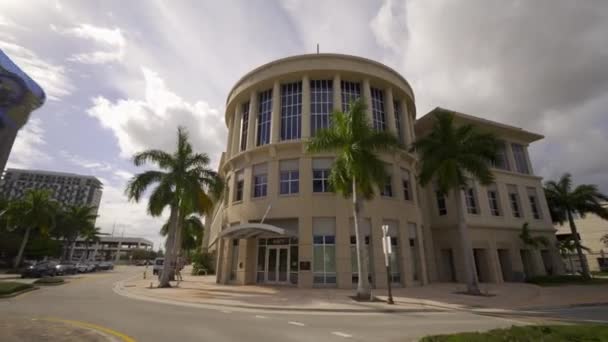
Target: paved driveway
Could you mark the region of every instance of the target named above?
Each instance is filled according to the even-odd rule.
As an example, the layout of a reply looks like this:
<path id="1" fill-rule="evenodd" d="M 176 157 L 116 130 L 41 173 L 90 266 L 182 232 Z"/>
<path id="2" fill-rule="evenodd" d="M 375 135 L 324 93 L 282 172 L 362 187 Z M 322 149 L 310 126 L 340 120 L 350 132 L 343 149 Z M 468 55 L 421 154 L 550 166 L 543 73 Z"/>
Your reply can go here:
<path id="1" fill-rule="evenodd" d="M 105 333 L 115 332 L 117 336 L 128 336 L 138 341 L 212 341 L 216 342 L 244 340 L 251 341 L 338 341 L 350 340 L 365 341 L 409 341 L 428 334 L 490 329 L 500 327 L 507 327 L 521 322 L 509 319 L 483 316 L 465 312 L 376 313 L 330 314 L 271 312 L 241 312 L 219 308 L 199 308 L 142 301 L 123 297 L 113 292 L 112 287 L 116 282 L 135 275 L 142 268 L 124 267 L 111 272 L 88 274 L 65 285 L 52 287 L 45 287 L 18 297 L 0 300 L 0 321 L 6 321 L 14 317 L 27 318 L 43 318 L 73 322 L 103 329 Z"/>

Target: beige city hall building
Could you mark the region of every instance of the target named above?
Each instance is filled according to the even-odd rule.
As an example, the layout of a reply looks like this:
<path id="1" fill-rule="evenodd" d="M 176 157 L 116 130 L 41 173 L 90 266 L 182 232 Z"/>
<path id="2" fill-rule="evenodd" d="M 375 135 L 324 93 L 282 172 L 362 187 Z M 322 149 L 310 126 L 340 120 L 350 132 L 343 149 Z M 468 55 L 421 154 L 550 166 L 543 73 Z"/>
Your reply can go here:
<path id="1" fill-rule="evenodd" d="M 438 108 L 418 120 L 412 88 L 402 76 L 383 64 L 359 57 L 334 54 L 312 54 L 285 58 L 261 66 L 242 77 L 228 94 L 225 118 L 229 130 L 227 147 L 221 158 L 219 170 L 227 185 L 223 202 L 218 204 L 211 219 L 207 246 L 217 257 L 217 279 L 218 283 L 291 285 L 305 288 L 316 287 L 352 288 L 358 281 L 351 201 L 332 191 L 328 179 L 334 156 L 330 153 L 310 155 L 305 152 L 305 142 L 321 129 L 328 127 L 332 110 L 347 111 L 352 100 L 364 98 L 369 120 L 375 129 L 393 132 L 406 146 L 430 130 Z M 504 142 L 493 168 L 497 182 L 489 186 L 474 184 L 466 192 L 467 218 L 479 277 L 484 283 L 522 280 L 524 273 L 530 276 L 562 271 L 561 261 L 554 247 L 555 235 L 541 187 L 541 178 L 534 175 L 527 151 L 527 145 L 543 137 L 514 127 L 458 113 L 456 117 L 457 123 L 471 123 L 498 135 Z M 375 288 L 386 288 L 387 278 L 382 245 L 382 225 L 388 225 L 392 248 L 390 280 L 397 286 L 417 286 L 440 281 L 464 281 L 457 231 L 453 198 L 438 196 L 432 186 L 422 189 L 416 179 L 418 161 L 416 155 L 404 149 L 381 156 L 391 178 L 363 208 L 363 234 L 368 250 L 369 279 Z M 523 222 L 529 222 L 534 235 L 544 235 L 553 243 L 545 250 L 532 250 L 523 245 L 518 236 Z"/>

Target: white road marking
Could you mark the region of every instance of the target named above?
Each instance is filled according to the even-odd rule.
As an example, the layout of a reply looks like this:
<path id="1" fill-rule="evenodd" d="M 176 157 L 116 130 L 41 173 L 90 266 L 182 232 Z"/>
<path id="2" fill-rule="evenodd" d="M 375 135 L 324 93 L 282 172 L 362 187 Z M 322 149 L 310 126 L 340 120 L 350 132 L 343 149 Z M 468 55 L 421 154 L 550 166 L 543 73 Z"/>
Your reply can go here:
<path id="1" fill-rule="evenodd" d="M 268 317 L 261 315 L 260 315 L 255 315 L 255 319 L 256 318 L 264 319 Z"/>
<path id="2" fill-rule="evenodd" d="M 342 332 L 337 331 L 333 331 L 335 332 L 332 332 L 332 334 L 345 338 L 349 338 L 353 336 Z"/>
<path id="3" fill-rule="evenodd" d="M 288 321 L 288 324 L 299 326 L 305 326 L 305 324 L 300 322 L 294 321 Z"/>

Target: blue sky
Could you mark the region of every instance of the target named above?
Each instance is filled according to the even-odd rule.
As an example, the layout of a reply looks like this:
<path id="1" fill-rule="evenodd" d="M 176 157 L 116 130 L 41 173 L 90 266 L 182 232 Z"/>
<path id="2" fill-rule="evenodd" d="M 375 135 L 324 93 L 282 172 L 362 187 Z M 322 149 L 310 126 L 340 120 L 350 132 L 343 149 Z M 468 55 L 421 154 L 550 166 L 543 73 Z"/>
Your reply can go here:
<path id="1" fill-rule="evenodd" d="M 144 204 L 128 203 L 122 193 L 126 180 L 138 171 L 128 160 L 134 152 L 150 147 L 172 149 L 177 124 L 189 127 L 195 147 L 210 154 L 215 166 L 226 141 L 226 130 L 223 120 L 225 98 L 232 85 L 247 71 L 269 61 L 291 55 L 314 52 L 319 42 L 321 51 L 359 55 L 385 63 L 402 73 L 414 87 L 419 117 L 437 105 L 522 127 L 547 136 L 530 149 L 536 173 L 553 178 L 566 171 L 574 173 L 575 181 L 595 183 L 608 192 L 606 148 L 608 140 L 608 48 L 605 34 L 608 30 L 608 4 L 604 1 L 508 1 L 388 0 L 366 1 L 261 0 L 239 1 L 43 1 L 3 0 L 0 4 L 0 48 L 45 88 L 49 101 L 33 115 L 18 137 L 8 166 L 36 168 L 96 175 L 106 184 L 98 224 L 105 231 L 119 231 L 160 241 L 157 233 L 164 219 L 147 217 Z"/>

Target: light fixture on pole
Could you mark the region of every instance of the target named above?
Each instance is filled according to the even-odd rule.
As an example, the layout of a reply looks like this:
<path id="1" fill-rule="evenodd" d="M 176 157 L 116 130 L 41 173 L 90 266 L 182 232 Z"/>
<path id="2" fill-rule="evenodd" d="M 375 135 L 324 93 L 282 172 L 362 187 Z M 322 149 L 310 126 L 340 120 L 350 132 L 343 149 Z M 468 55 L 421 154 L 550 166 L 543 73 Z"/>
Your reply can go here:
<path id="1" fill-rule="evenodd" d="M 382 229 L 383 235 L 382 241 L 383 249 L 385 257 L 385 262 L 387 277 L 387 283 L 388 295 L 387 304 L 394 304 L 392 293 L 391 282 L 390 259 L 390 255 L 392 252 L 391 239 L 389 235 L 388 236 L 389 226 L 387 225 L 382 225 Z"/>

